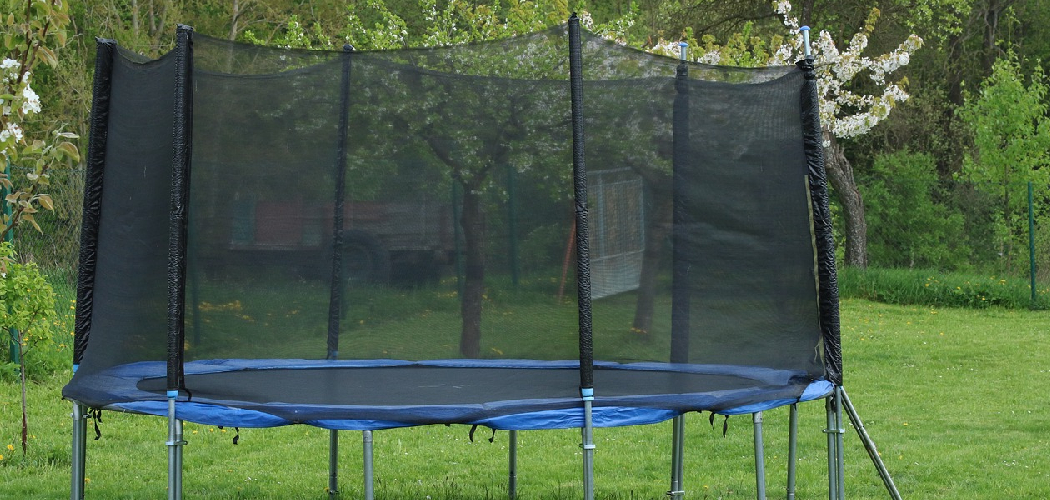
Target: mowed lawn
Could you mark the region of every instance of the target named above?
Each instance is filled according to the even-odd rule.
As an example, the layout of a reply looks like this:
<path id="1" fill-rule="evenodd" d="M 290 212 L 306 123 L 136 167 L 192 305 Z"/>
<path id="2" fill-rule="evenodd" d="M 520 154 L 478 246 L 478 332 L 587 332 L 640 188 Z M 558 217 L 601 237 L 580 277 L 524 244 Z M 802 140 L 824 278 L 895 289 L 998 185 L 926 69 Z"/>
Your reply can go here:
<path id="1" fill-rule="evenodd" d="M 905 499 L 1050 499 L 1050 312 L 994 309 L 974 310 L 887 305 L 850 299 L 841 305 L 846 388 Z M 186 498 L 328 498 L 328 431 L 300 425 L 273 429 L 222 429 L 187 423 L 184 486 Z M 467 499 L 506 498 L 507 433 L 478 429 L 470 441 L 468 426 L 429 426 L 375 432 L 376 498 Z M 0 386 L 0 499 L 68 498 L 70 486 L 70 404 L 59 397 L 68 372 L 30 387 L 29 451 L 23 458 L 20 447 L 19 386 L 5 381 Z M 101 440 L 88 440 L 87 497 L 100 499 L 161 498 L 166 494 L 166 419 L 105 412 L 99 426 Z M 693 499 L 755 498 L 751 417 L 731 417 L 723 438 L 723 417 L 692 413 L 687 416 L 685 497 Z M 596 430 L 596 497 L 620 499 L 662 499 L 669 486 L 671 423 L 648 426 Z M 519 499 L 581 498 L 579 430 L 519 432 Z M 826 445 L 823 402 L 801 404 L 798 499 L 827 498 Z M 768 497 L 785 498 L 787 409 L 765 412 Z M 855 433 L 846 431 L 847 496 L 852 499 L 889 498 Z M 361 498 L 361 433 L 342 432 L 340 481 L 343 498 Z"/>

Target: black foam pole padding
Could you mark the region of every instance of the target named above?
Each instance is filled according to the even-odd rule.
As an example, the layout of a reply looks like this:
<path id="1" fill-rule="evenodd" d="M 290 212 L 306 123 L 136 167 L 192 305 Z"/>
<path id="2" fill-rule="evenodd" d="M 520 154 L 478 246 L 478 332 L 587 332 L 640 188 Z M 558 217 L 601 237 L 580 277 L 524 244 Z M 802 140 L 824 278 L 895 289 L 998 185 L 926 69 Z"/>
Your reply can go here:
<path id="1" fill-rule="evenodd" d="M 843 375 L 840 335 L 839 300 L 833 231 L 826 172 L 824 163 L 823 138 L 819 115 L 819 99 L 815 73 L 812 59 L 805 59 L 796 64 L 804 72 L 804 81 L 801 92 L 804 150 L 807 159 L 812 206 L 819 290 L 818 298 L 826 377 L 836 385 L 842 385 Z"/>
<path id="2" fill-rule="evenodd" d="M 172 180 L 171 185 L 171 201 L 169 217 L 168 288 L 168 343 L 167 390 L 178 390 L 184 387 L 183 363 L 185 331 L 185 302 L 187 235 L 187 214 L 190 180 L 190 164 L 192 152 L 192 56 L 192 28 L 184 25 L 179 25 L 176 33 L 175 66 Z"/>
<path id="3" fill-rule="evenodd" d="M 88 343 L 93 309 L 94 286 L 98 247 L 98 236 L 107 143 L 112 82 L 113 61 L 117 48 L 115 40 L 96 39 L 97 47 L 87 156 L 80 242 L 73 348 L 73 364 L 79 366 Z"/>
<path id="4" fill-rule="evenodd" d="M 670 361 L 674 363 L 687 363 L 689 358 L 690 317 L 689 312 L 691 298 L 689 276 L 689 250 L 687 240 L 689 216 L 689 205 L 686 196 L 690 188 L 688 167 L 690 156 L 690 147 L 688 65 L 683 61 L 676 69 L 676 96 L 674 102 L 672 122 L 672 178 L 673 182 L 672 249 L 673 272 L 672 291 L 672 331 Z"/>
<path id="5" fill-rule="evenodd" d="M 575 12 L 570 18 L 568 24 L 572 126 L 572 151 L 575 209 L 578 301 L 579 319 L 579 344 L 581 389 L 593 389 L 593 335 L 591 311 L 591 289 L 588 235 L 588 210 L 587 177 L 584 150 L 584 124 L 582 90 L 583 86 L 582 63 L 582 46 L 579 19 Z"/>
<path id="6" fill-rule="evenodd" d="M 345 180 L 348 132 L 351 59 L 352 47 L 345 44 L 342 59 L 342 70 L 340 98 L 339 136 L 337 140 L 337 149 L 334 167 L 336 181 L 334 200 L 332 238 L 332 266 L 328 321 L 327 350 L 327 359 L 336 359 L 338 355 L 342 292 L 344 283 L 342 279 L 342 263 L 345 193 Z"/>

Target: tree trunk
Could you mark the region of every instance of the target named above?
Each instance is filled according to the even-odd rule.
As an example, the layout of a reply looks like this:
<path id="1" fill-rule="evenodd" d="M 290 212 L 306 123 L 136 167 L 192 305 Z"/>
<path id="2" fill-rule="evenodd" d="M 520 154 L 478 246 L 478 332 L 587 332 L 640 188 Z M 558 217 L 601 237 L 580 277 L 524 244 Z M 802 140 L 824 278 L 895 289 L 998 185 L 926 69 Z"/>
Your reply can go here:
<path id="1" fill-rule="evenodd" d="M 673 204 L 670 196 L 664 196 L 665 202 L 658 207 L 656 213 L 646 231 L 646 238 L 637 295 L 636 311 L 632 327 L 633 332 L 644 335 L 651 331 L 653 319 L 657 277 L 659 270 L 663 245 L 671 226 Z"/>
<path id="2" fill-rule="evenodd" d="M 131 0 L 132 20 L 132 31 L 133 35 L 137 38 L 139 34 L 139 28 L 140 24 L 139 17 L 139 11 L 138 4 L 137 0 Z"/>
<path id="3" fill-rule="evenodd" d="M 841 206 L 845 224 L 845 248 L 844 265 L 853 267 L 866 268 L 868 263 L 867 254 L 867 232 L 863 200 L 855 180 L 852 167 L 844 154 L 843 148 L 834 137 L 825 130 L 824 139 L 830 141 L 830 146 L 826 150 L 826 158 L 825 165 L 829 181 Z"/>
<path id="4" fill-rule="evenodd" d="M 234 41 L 239 33 L 239 20 L 242 13 L 242 9 L 239 0 L 233 0 L 231 8 L 231 25 L 227 40 Z"/>
<path id="5" fill-rule="evenodd" d="M 483 250 L 484 224 L 481 208 L 481 198 L 474 185 L 464 184 L 464 189 L 461 220 L 465 249 L 465 279 L 461 301 L 462 328 L 461 332 L 460 351 L 465 358 L 478 358 L 480 354 L 482 304 L 484 291 L 484 254 Z"/>

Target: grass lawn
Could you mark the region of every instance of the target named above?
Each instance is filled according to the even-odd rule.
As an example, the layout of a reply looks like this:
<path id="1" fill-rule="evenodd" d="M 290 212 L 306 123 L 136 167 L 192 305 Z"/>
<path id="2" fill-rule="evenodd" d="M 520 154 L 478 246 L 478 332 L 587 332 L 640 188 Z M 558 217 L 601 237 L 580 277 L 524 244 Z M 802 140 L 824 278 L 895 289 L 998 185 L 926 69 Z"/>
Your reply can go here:
<path id="1" fill-rule="evenodd" d="M 849 300 L 842 303 L 842 330 L 847 390 L 905 499 L 1010 498 L 1050 498 L 1050 313 L 1045 311 L 944 309 Z M 231 444 L 235 431 L 186 423 L 185 488 L 186 498 L 326 498 L 328 431 L 304 426 L 240 430 L 239 445 Z M 506 498 L 507 434 L 479 429 L 471 443 L 466 426 L 430 426 L 375 432 L 376 498 L 467 499 Z M 0 498 L 69 498 L 70 405 L 59 397 L 69 371 L 30 388 L 30 438 L 28 456 L 20 454 L 19 386 L 0 381 Z M 166 485 L 166 419 L 104 412 L 100 440 L 88 442 L 87 497 L 111 499 L 164 497 Z M 722 436 L 722 417 L 688 414 L 685 488 L 689 499 L 754 498 L 751 418 L 730 417 L 727 437 Z M 596 430 L 596 497 L 618 499 L 659 499 L 669 487 L 670 422 L 650 426 Z M 582 486 L 578 430 L 519 432 L 519 499 L 579 498 Z M 826 447 L 823 403 L 801 404 L 798 499 L 826 498 Z M 768 497 L 784 498 L 787 410 L 779 409 L 765 413 Z M 846 435 L 847 494 L 850 499 L 889 498 L 855 434 Z M 361 433 L 342 432 L 340 475 L 344 499 L 361 497 Z"/>

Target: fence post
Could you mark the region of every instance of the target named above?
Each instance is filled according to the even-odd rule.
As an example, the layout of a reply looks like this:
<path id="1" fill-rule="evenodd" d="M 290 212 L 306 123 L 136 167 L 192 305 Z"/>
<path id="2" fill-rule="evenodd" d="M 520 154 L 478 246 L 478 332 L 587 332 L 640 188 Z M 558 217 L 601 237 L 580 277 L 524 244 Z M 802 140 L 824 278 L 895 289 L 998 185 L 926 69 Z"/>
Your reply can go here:
<path id="1" fill-rule="evenodd" d="M 1036 277 L 1035 236 L 1034 207 L 1034 190 L 1032 181 L 1028 181 L 1028 211 L 1029 233 L 1029 252 L 1030 270 L 1031 308 L 1037 307 L 1036 298 Z"/>
<path id="2" fill-rule="evenodd" d="M 21 345 L 19 341 L 19 335 L 16 328 L 12 327 L 8 329 L 9 337 L 9 359 L 11 363 L 21 366 Z M 0 199 L 2 199 L 4 221 L 10 221 L 13 214 L 11 206 L 6 200 L 9 190 L 5 187 L 0 188 Z M 5 160 L 4 173 L 5 178 L 10 179 L 10 174 L 11 164 L 9 159 Z M 13 228 L 4 234 L 4 242 L 13 243 Z"/>

